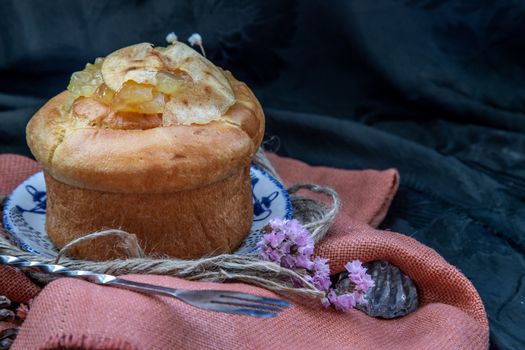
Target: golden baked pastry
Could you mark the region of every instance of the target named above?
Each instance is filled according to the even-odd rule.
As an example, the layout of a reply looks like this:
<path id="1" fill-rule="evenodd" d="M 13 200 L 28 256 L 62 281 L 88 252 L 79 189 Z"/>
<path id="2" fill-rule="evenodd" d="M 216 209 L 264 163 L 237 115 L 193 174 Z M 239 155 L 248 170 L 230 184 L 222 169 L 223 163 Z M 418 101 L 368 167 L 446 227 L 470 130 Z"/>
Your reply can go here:
<path id="1" fill-rule="evenodd" d="M 264 116 L 260 105 L 248 87 L 183 43 L 176 42 L 165 48 L 143 43 L 118 50 L 73 74 L 68 90 L 52 98 L 34 115 L 27 127 L 27 142 L 35 157 L 44 168 L 47 189 L 46 230 L 50 239 L 59 248 L 75 238 L 103 228 L 119 228 L 135 234 L 146 253 L 186 258 L 230 252 L 239 246 L 251 227 L 253 210 L 249 172 L 251 160 L 261 143 L 264 132 Z M 81 258 L 104 259 L 119 256 L 115 240 L 105 239 L 76 249 L 73 254 Z"/>

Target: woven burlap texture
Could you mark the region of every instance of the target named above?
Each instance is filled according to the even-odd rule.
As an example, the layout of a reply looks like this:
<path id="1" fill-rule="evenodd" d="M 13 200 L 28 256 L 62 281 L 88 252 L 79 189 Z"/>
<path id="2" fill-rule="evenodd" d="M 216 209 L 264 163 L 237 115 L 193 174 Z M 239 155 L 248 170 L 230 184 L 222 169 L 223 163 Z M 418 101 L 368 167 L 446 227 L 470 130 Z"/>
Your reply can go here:
<path id="1" fill-rule="evenodd" d="M 265 320 L 203 311 L 169 298 L 148 296 L 122 290 L 116 290 L 70 279 L 61 279 L 50 284 L 38 295 L 13 349 L 56 349 L 60 348 L 121 349 L 215 349 L 219 348 L 240 349 L 314 349 L 483 349 L 488 347 L 488 324 L 483 305 L 475 289 L 468 279 L 431 249 L 404 235 L 372 228 L 383 219 L 397 187 L 398 177 L 394 170 L 378 171 L 351 171 L 309 166 L 298 161 L 270 156 L 272 162 L 286 183 L 310 182 L 333 187 L 341 196 L 343 206 L 338 218 L 325 239 L 318 244 L 316 253 L 329 259 L 333 272 L 341 271 L 345 262 L 357 258 L 366 261 L 381 259 L 387 260 L 398 266 L 417 283 L 421 297 L 421 307 L 414 313 L 400 319 L 390 320 L 374 319 L 356 310 L 346 314 L 322 309 L 316 304 L 293 303 L 293 307 L 278 317 Z M 134 276 L 130 279 L 172 287 L 202 289 L 227 289 L 272 296 L 276 295 L 263 289 L 239 283 L 224 284 L 193 282 L 165 276 Z M 9 183 L 14 186 L 30 174 L 14 170 L 21 161 L 27 168 L 27 158 L 0 155 L 0 192 L 9 192 L 12 188 L 2 184 Z M 1 279 L 0 293 L 15 281 Z M 12 174 L 19 174 L 15 180 Z"/>

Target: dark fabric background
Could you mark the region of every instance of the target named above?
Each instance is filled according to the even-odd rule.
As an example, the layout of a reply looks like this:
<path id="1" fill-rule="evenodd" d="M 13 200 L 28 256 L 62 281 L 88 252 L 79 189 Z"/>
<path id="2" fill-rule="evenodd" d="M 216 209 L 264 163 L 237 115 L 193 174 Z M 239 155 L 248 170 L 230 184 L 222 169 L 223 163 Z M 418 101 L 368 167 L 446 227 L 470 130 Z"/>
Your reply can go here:
<path id="1" fill-rule="evenodd" d="M 201 33 L 210 59 L 249 83 L 263 104 L 267 117 L 267 148 L 311 163 L 354 169 L 395 167 L 401 172 L 402 185 L 383 227 L 407 234 L 432 247 L 460 269 L 473 281 L 485 303 L 491 326 L 491 346 L 495 349 L 525 349 L 525 35 L 525 2 L 501 0 L 447 0 L 261 1 L 94 1 L 2 0 L 0 9 L 0 151 L 29 155 L 24 138 L 24 128 L 31 115 L 50 97 L 64 89 L 72 71 L 81 69 L 85 63 L 123 46 L 145 41 L 163 45 L 165 35 L 172 30 L 185 39 L 194 31 Z"/>

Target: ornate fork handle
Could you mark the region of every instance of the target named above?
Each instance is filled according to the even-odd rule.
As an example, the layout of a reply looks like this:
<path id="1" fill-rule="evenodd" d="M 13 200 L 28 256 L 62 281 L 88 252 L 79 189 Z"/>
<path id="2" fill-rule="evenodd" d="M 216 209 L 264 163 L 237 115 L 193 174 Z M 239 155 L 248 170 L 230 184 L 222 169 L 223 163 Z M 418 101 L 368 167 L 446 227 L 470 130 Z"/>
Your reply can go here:
<path id="1" fill-rule="evenodd" d="M 30 268 L 40 272 L 68 277 L 80 278 L 93 283 L 100 284 L 108 284 L 119 279 L 115 276 L 104 274 L 99 274 L 92 272 L 80 270 L 71 270 L 61 265 L 51 264 L 40 262 L 30 261 L 17 257 L 4 255 L 0 255 L 0 264 L 13 266 L 21 268 Z"/>
<path id="2" fill-rule="evenodd" d="M 123 279 L 107 274 L 100 274 L 88 271 L 80 270 L 72 270 L 60 265 L 26 260 L 18 257 L 4 255 L 0 255 L 0 265 L 9 265 L 21 268 L 29 268 L 44 273 L 80 279 L 93 283 L 101 285 L 110 285 L 113 287 L 130 290 L 137 292 L 143 293 L 167 295 L 181 300 L 180 295 L 184 290 L 165 287 Z"/>
<path id="3" fill-rule="evenodd" d="M 142 293 L 157 294 L 166 295 L 180 299 L 179 295 L 183 290 L 154 285 L 123 279 L 107 274 L 100 274 L 88 271 L 80 270 L 71 270 L 61 265 L 30 261 L 17 257 L 4 255 L 0 255 L 0 264 L 9 265 L 21 268 L 29 268 L 44 273 L 86 280 L 89 282 L 101 285 L 110 285 L 114 287 Z"/>
<path id="4" fill-rule="evenodd" d="M 167 295 L 176 298 L 181 301 L 199 308 L 213 311 L 245 315 L 259 317 L 273 317 L 291 305 L 285 300 L 259 296 L 251 294 L 239 292 L 222 290 L 194 290 L 178 289 L 144 283 L 119 278 L 111 275 L 94 273 L 94 272 L 78 270 L 72 270 L 60 265 L 30 261 L 17 257 L 4 255 L 0 255 L 0 265 L 8 265 L 23 268 L 30 268 L 44 273 L 68 277 L 79 278 L 100 285 L 109 285 L 118 288 L 130 290 L 142 293 Z"/>

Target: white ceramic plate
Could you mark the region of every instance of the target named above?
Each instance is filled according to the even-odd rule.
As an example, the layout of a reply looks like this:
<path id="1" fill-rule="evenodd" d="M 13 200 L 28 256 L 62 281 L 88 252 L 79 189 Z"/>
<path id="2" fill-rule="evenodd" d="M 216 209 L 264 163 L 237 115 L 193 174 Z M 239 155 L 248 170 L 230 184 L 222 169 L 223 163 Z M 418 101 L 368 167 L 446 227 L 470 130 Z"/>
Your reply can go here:
<path id="1" fill-rule="evenodd" d="M 21 183 L 8 198 L 3 208 L 3 221 L 6 228 L 13 233 L 14 238 L 22 249 L 49 257 L 56 256 L 57 252 L 45 231 L 46 197 L 46 193 L 44 177 L 42 172 L 38 172 Z M 266 225 L 273 218 L 291 219 L 292 213 L 292 207 L 288 194 L 282 184 L 276 179 L 260 168 L 252 166 L 250 170 L 254 208 L 253 224 L 249 234 L 241 246 L 235 253 L 240 254 L 246 254 L 257 250 L 256 245 L 261 237 L 260 229 Z"/>

